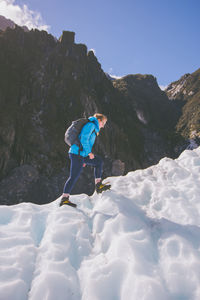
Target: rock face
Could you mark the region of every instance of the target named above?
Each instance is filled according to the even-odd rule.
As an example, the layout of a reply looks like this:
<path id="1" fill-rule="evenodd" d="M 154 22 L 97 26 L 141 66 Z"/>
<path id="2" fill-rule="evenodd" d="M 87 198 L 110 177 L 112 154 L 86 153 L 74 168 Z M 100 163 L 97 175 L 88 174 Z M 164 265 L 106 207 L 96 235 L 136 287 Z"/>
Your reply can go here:
<path id="1" fill-rule="evenodd" d="M 182 107 L 182 114 L 177 124 L 177 131 L 186 139 L 196 139 L 196 141 L 199 145 L 200 133 L 200 68 L 192 74 L 186 74 L 177 81 L 170 84 L 167 89 L 166 92 L 169 98 L 174 101 L 178 102 Z"/>
<path id="2" fill-rule="evenodd" d="M 3 16 L 0 15 L 0 29 L 1 31 L 5 31 L 7 28 L 11 28 L 13 29 L 17 26 L 12 20 L 8 19 Z M 25 26 L 21 27 L 25 30 L 23 31 L 28 31 L 28 28 Z"/>
<path id="3" fill-rule="evenodd" d="M 96 112 L 104 113 L 108 118 L 106 128 L 102 130 L 96 142 L 94 152 L 104 157 L 104 177 L 114 175 L 122 175 L 128 171 L 149 166 L 165 156 L 175 157 L 174 146 L 174 129 L 180 114 L 180 110 L 175 101 L 170 102 L 165 93 L 160 90 L 154 77 L 150 75 L 131 75 L 118 80 L 110 80 L 103 71 L 93 52 L 88 50 L 84 44 L 74 44 L 74 32 L 64 32 L 59 41 L 44 31 L 33 30 L 26 32 L 19 26 L 0 33 L 0 160 L 0 203 L 12 204 L 27 201 L 38 203 L 46 203 L 52 201 L 62 193 L 64 183 L 69 173 L 68 147 L 64 144 L 64 135 L 66 128 L 70 125 L 72 120 L 92 115 Z M 92 194 L 94 190 L 93 170 L 86 166 L 78 182 L 72 193 L 85 193 Z"/>
<path id="4" fill-rule="evenodd" d="M 130 111 L 134 112 L 136 116 L 134 131 L 139 127 L 139 136 L 137 139 L 142 139 L 143 144 L 142 147 L 144 152 L 141 163 L 142 167 L 148 167 L 151 163 L 154 164 L 160 157 L 167 156 L 174 157 L 174 141 L 176 133 L 175 133 L 174 129 L 181 112 L 176 102 L 170 102 L 165 92 L 160 89 L 157 83 L 156 78 L 151 75 L 145 75 L 137 74 L 135 75 L 129 75 L 117 80 L 113 81 L 114 86 L 125 98 L 126 103 L 129 103 L 130 107 Z M 133 121 L 133 115 L 132 117 L 132 123 Z"/>
<path id="5" fill-rule="evenodd" d="M 8 19 L 3 16 L 0 15 L 0 30 L 4 31 L 5 30 L 8 28 L 15 28 L 15 23 L 11 20 Z"/>

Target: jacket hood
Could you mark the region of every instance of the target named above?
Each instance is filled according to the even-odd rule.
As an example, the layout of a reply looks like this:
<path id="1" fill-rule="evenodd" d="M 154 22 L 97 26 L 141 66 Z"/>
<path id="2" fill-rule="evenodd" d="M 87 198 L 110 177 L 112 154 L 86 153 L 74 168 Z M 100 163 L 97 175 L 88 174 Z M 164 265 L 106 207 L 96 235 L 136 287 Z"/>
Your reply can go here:
<path id="1" fill-rule="evenodd" d="M 98 119 L 97 118 L 92 116 L 92 117 L 87 118 L 92 122 L 94 123 L 95 127 L 95 131 L 98 132 L 100 131 Z"/>

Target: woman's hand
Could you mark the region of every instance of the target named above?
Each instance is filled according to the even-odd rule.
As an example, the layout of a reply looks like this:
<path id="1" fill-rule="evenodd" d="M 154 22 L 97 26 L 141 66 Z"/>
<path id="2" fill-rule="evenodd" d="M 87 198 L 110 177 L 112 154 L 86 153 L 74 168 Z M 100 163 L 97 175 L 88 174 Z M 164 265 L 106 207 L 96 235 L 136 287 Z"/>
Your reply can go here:
<path id="1" fill-rule="evenodd" d="M 90 159 L 94 159 L 94 154 L 93 153 L 89 153 L 89 157 Z"/>

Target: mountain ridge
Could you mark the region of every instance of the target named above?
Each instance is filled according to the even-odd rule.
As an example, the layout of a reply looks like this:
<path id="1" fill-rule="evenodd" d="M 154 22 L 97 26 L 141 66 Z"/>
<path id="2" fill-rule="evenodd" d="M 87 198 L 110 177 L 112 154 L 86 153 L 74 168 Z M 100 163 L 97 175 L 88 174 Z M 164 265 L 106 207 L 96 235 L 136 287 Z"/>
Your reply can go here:
<path id="1" fill-rule="evenodd" d="M 8 28 L 14 29 L 17 25 L 18 27 L 18 25 L 14 23 L 11 19 L 8 19 L 1 15 L 0 16 L 0 30 L 4 31 Z M 24 31 L 29 31 L 27 27 L 28 26 L 21 26 L 21 29 L 22 27 Z"/>
<path id="2" fill-rule="evenodd" d="M 181 103 L 182 101 L 182 114 L 177 124 L 177 131 L 187 139 L 187 138 L 199 140 L 200 136 L 200 78 L 200 68 L 194 72 L 190 74 L 186 74 L 177 81 L 170 84 L 166 90 L 167 96 L 173 101 L 177 101 Z"/>

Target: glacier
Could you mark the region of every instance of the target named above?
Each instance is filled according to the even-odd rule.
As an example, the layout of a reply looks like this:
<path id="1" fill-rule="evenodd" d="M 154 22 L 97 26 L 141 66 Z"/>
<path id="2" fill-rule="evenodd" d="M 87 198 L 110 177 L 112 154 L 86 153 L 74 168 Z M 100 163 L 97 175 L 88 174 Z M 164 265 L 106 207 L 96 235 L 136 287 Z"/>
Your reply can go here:
<path id="1" fill-rule="evenodd" d="M 91 197 L 84 194 L 70 196 L 71 200 L 78 205 L 77 209 L 67 206 L 59 207 L 60 198 L 48 204 L 38 205 L 31 203 L 22 203 L 11 206 L 0 205 L 0 300 L 142 300 L 195 300 L 200 299 L 200 147 L 194 150 L 185 150 L 177 159 L 163 158 L 158 164 L 143 170 L 131 172 L 124 176 L 106 178 L 112 184 L 112 189 L 101 194 L 94 193 Z"/>

